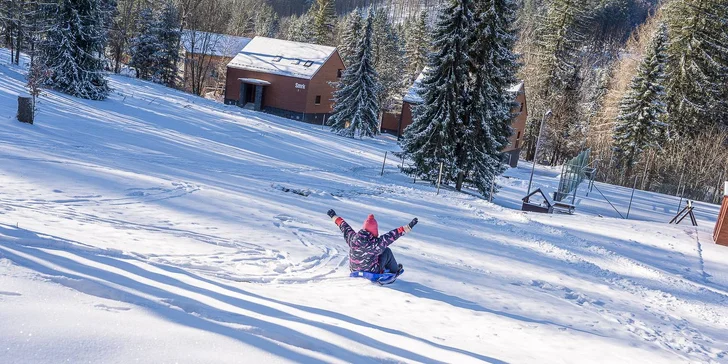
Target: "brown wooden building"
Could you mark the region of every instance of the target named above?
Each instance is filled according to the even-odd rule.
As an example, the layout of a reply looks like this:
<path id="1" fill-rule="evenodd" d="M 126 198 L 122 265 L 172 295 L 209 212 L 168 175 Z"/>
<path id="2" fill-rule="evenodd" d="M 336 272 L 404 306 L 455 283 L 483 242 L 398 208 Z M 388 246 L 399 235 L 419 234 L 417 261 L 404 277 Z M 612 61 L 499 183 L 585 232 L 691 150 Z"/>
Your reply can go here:
<path id="1" fill-rule="evenodd" d="M 216 33 L 211 33 L 194 30 L 186 30 L 181 36 L 182 51 L 184 55 L 181 71 L 184 82 L 184 90 L 192 92 L 192 82 L 201 82 L 203 94 L 214 91 L 216 95 L 221 95 L 224 91 L 226 71 L 226 65 L 252 40 L 248 38 Z M 196 75 L 197 80 L 192 80 L 192 75 Z"/>
<path id="2" fill-rule="evenodd" d="M 512 124 L 513 134 L 510 138 L 510 143 L 507 147 L 503 149 L 504 157 L 510 166 L 516 167 L 522 147 L 528 113 L 524 83 L 520 82 L 512 87 L 509 91 L 515 94 L 517 104 L 512 111 L 516 115 Z M 424 75 L 423 72 L 417 79 L 406 95 L 404 96 L 402 110 L 400 114 L 384 114 L 382 119 L 381 128 L 382 132 L 388 132 L 396 135 L 401 136 L 406 127 L 410 125 L 413 121 L 413 107 L 422 103 L 423 101 L 418 91 Z"/>
<path id="3" fill-rule="evenodd" d="M 288 41 L 263 37 L 254 37 L 236 56 L 227 66 L 227 80 L 225 92 L 225 103 L 273 114 L 292 119 L 313 123 L 322 123 L 330 114 L 333 108 L 333 94 L 336 88 L 330 83 L 338 81 L 344 69 L 343 61 L 334 47 Z"/>

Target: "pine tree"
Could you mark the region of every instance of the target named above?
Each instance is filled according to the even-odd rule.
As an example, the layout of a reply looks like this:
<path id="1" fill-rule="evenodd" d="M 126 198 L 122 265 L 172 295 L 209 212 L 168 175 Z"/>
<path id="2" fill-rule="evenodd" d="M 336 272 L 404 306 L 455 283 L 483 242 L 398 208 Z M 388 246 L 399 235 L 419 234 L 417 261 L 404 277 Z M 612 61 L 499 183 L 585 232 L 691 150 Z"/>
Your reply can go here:
<path id="1" fill-rule="evenodd" d="M 313 26 L 314 30 L 315 43 L 323 45 L 333 45 L 333 32 L 336 22 L 335 0 L 316 0 L 316 5 L 315 5 Z"/>
<path id="2" fill-rule="evenodd" d="M 363 20 L 359 9 L 355 9 L 344 18 L 343 25 L 344 29 L 341 41 L 341 43 L 338 48 L 339 49 L 339 53 L 346 66 L 354 63 L 354 57 L 356 53 L 358 42 L 361 36 L 362 24 Z"/>
<path id="3" fill-rule="evenodd" d="M 261 5 L 259 10 L 255 12 L 254 21 L 254 35 L 268 37 L 273 37 L 277 34 L 279 26 L 279 20 L 278 16 L 272 7 L 269 4 L 265 3 Z"/>
<path id="4" fill-rule="evenodd" d="M 453 177 L 463 172 L 456 163 L 458 154 L 463 149 L 459 142 L 463 134 L 468 100 L 469 72 L 469 45 L 473 22 L 473 5 L 471 0 L 453 0 L 445 7 L 439 15 L 433 35 L 433 52 L 429 58 L 421 89 L 424 104 L 414 107 L 414 122 L 406 128 L 401 146 L 404 152 L 414 163 L 412 167 L 405 168 L 405 172 L 415 174 L 421 178 L 436 182 L 441 163 L 444 167 L 443 182 L 453 181 Z"/>
<path id="5" fill-rule="evenodd" d="M 664 85 L 665 75 L 667 37 L 667 28 L 663 23 L 658 29 L 650 43 L 636 75 L 630 83 L 630 89 L 621 102 L 617 124 L 614 130 L 614 148 L 617 154 L 627 168 L 626 176 L 630 176 L 632 166 L 636 163 L 645 149 L 659 149 L 661 144 L 665 140 L 666 126 L 665 122 L 666 116 L 665 91 Z"/>
<path id="6" fill-rule="evenodd" d="M 308 43 L 315 43 L 316 39 L 313 30 L 314 15 L 312 11 L 309 11 L 299 16 L 294 15 L 289 18 L 287 30 L 284 35 L 285 39 L 292 41 Z"/>
<path id="7" fill-rule="evenodd" d="M 724 0 L 675 0 L 667 5 L 666 18 L 670 39 L 668 50 L 667 87 L 667 99 L 670 124 L 680 136 L 693 136 L 712 123 L 723 121 L 728 122 L 728 26 L 728 3 Z"/>
<path id="8" fill-rule="evenodd" d="M 138 22 L 137 35 L 131 40 L 131 60 L 129 65 L 135 68 L 137 78 L 145 79 L 149 79 L 154 75 L 158 62 L 158 55 L 157 53 L 160 48 L 160 42 L 158 38 L 159 32 L 157 28 L 158 23 L 154 12 L 151 8 L 147 7 L 140 11 Z"/>
<path id="9" fill-rule="evenodd" d="M 403 71 L 406 65 L 405 62 L 404 47 L 401 38 L 394 28 L 385 11 L 381 9 L 374 12 L 373 35 L 373 51 L 372 51 L 374 66 L 379 76 L 379 81 L 382 86 L 382 91 L 379 95 L 379 101 L 380 105 L 384 111 L 390 111 L 396 109 L 401 103 L 401 98 L 405 91 L 406 81 L 406 75 Z"/>
<path id="10" fill-rule="evenodd" d="M 510 125 L 513 119 L 512 110 L 515 96 L 508 91 L 517 81 L 516 75 L 520 66 L 517 56 L 514 52 L 516 33 L 514 26 L 517 5 L 514 0 L 477 0 L 475 8 L 474 29 L 472 36 L 469 59 L 471 79 L 470 91 L 471 95 L 467 111 L 466 133 L 461 138 L 462 146 L 458 156 L 462 167 L 482 195 L 490 198 L 490 188 L 494 178 L 507 169 L 501 156 L 502 149 L 507 146 L 512 132 Z M 459 176 L 458 190 L 462 182 L 464 173 Z"/>
<path id="11" fill-rule="evenodd" d="M 355 60 L 344 72 L 334 95 L 335 99 L 335 106 L 329 121 L 333 131 L 344 136 L 353 137 L 357 136 L 361 137 L 365 136 L 372 137 L 379 133 L 378 124 L 379 126 L 378 116 L 380 109 L 378 98 L 381 86 L 378 82 L 378 76 L 372 60 L 372 45 L 374 14 L 370 9 L 364 29 L 358 44 Z"/>
<path id="12" fill-rule="evenodd" d="M 409 84 L 413 83 L 427 64 L 427 58 L 430 51 L 429 47 L 430 43 L 429 31 L 427 27 L 427 13 L 423 11 L 417 19 L 407 24 L 406 33 L 405 57 L 407 61 L 407 73 Z"/>
<path id="13" fill-rule="evenodd" d="M 159 46 L 155 53 L 157 62 L 155 70 L 158 81 L 170 87 L 175 87 L 177 75 L 177 64 L 179 57 L 179 51 L 178 47 L 181 35 L 179 30 L 180 26 L 179 12 L 173 1 L 167 1 L 156 26 L 155 26 L 157 42 Z"/>
<path id="14" fill-rule="evenodd" d="M 102 56 L 105 48 L 109 15 L 110 2 L 101 0 L 62 0 L 57 3 L 45 5 L 45 10 L 55 15 L 53 25 L 48 31 L 45 38 L 39 45 L 41 61 L 44 67 L 50 73 L 46 82 L 48 86 L 77 97 L 98 100 L 104 99 L 109 94 L 109 88 L 103 73 L 103 63 Z"/>

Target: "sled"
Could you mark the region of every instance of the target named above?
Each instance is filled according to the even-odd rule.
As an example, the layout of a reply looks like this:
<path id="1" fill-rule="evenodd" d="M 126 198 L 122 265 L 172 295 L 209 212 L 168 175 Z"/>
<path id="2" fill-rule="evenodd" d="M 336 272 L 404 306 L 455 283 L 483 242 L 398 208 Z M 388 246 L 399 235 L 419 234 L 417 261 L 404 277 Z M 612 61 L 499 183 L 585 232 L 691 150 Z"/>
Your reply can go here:
<path id="1" fill-rule="evenodd" d="M 350 273 L 350 277 L 354 277 L 365 278 L 375 283 L 382 285 L 390 284 L 394 282 L 398 277 L 400 275 L 405 271 L 402 269 L 399 274 L 386 272 L 380 274 L 368 272 L 357 271 Z"/>

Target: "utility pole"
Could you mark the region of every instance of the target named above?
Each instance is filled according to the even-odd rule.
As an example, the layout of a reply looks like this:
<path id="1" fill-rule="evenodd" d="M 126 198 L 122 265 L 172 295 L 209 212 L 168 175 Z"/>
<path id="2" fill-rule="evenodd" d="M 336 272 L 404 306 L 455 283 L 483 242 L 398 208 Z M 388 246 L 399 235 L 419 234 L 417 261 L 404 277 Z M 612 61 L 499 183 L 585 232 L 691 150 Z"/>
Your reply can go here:
<path id="1" fill-rule="evenodd" d="M 540 125 L 539 132 L 537 138 L 536 148 L 533 160 L 533 163 L 528 186 L 527 196 L 530 195 L 531 188 L 533 176 L 535 168 L 537 158 L 540 144 L 540 138 L 543 130 L 544 124 L 546 119 L 552 115 L 552 111 L 549 109 L 543 116 Z"/>

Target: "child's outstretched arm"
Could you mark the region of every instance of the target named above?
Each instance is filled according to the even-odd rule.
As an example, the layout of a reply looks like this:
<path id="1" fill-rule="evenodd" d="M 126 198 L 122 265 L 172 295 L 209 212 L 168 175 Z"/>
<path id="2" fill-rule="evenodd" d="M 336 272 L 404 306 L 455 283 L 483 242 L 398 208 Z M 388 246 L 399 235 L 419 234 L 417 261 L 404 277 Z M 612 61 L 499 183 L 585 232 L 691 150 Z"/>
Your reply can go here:
<path id="1" fill-rule="evenodd" d="M 349 246 L 351 246 L 351 240 L 355 237 L 356 233 L 346 222 L 343 218 L 337 216 L 334 210 L 330 209 L 327 214 L 334 222 L 340 229 L 344 235 L 346 241 Z"/>
<path id="2" fill-rule="evenodd" d="M 387 247 L 396 241 L 397 239 L 410 232 L 414 226 L 418 223 L 418 219 L 415 218 L 408 224 L 393 230 L 381 236 L 378 241 L 377 247 L 380 254 Z"/>

